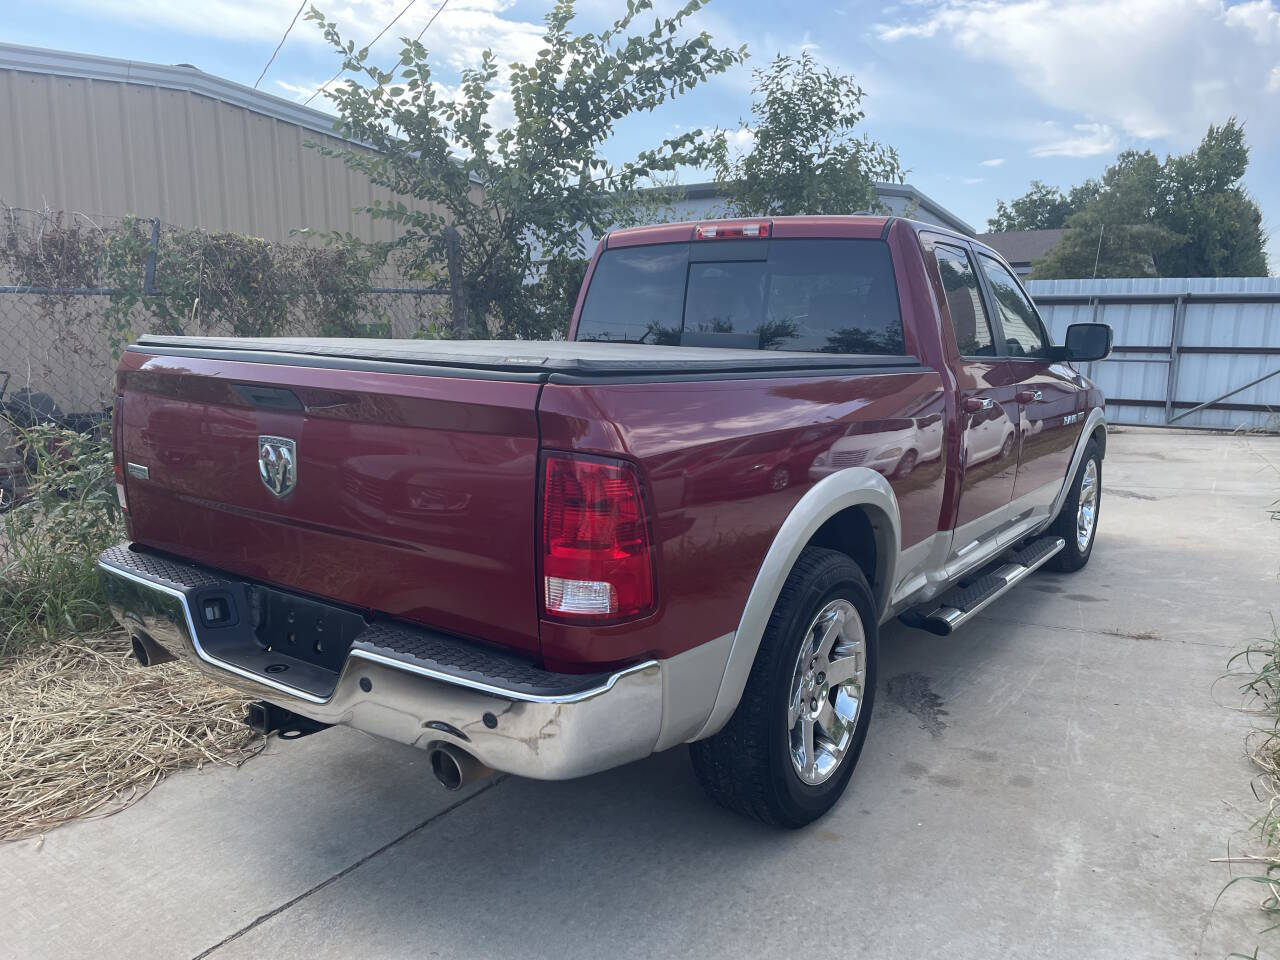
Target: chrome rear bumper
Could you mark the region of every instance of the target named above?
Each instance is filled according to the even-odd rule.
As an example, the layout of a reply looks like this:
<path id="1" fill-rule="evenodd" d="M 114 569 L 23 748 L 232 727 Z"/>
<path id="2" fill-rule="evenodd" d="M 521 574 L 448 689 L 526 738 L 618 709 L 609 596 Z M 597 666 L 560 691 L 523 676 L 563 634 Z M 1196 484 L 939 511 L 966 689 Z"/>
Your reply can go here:
<path id="1" fill-rule="evenodd" d="M 663 732 L 663 666 L 652 660 L 612 673 L 583 678 L 522 667 L 466 641 L 430 635 L 418 646 L 433 651 L 432 657 L 417 656 L 385 646 L 388 632 L 399 628 L 379 625 L 372 642 L 356 638 L 330 690 L 318 692 L 315 684 L 290 685 L 268 671 L 273 655 L 267 650 L 232 662 L 218 654 L 209 629 L 196 613 L 205 591 L 235 589 L 235 579 L 122 545 L 104 553 L 97 561 L 114 616 L 132 635 L 186 660 L 223 684 L 325 724 L 343 724 L 413 746 L 454 745 L 493 769 L 538 779 L 567 779 L 593 773 L 647 756 L 654 751 Z M 456 643 L 459 657 L 444 655 Z"/>

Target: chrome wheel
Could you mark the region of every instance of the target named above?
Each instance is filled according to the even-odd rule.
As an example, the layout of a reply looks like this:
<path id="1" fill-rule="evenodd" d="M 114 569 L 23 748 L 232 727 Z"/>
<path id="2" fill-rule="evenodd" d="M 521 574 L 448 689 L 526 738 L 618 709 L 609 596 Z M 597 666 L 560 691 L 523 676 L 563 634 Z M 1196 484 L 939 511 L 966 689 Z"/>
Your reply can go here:
<path id="1" fill-rule="evenodd" d="M 1088 548 L 1095 529 L 1100 485 L 1099 481 L 1097 460 L 1090 458 L 1082 476 L 1078 505 L 1076 528 L 1077 545 L 1081 553 Z"/>
<path id="2" fill-rule="evenodd" d="M 851 745 L 862 703 L 866 674 L 865 634 L 858 611 L 849 600 L 836 599 L 825 605 L 811 623 L 801 643 L 792 679 L 788 704 L 788 723 L 792 764 L 798 776 L 807 784 L 817 785 L 832 777 Z"/>

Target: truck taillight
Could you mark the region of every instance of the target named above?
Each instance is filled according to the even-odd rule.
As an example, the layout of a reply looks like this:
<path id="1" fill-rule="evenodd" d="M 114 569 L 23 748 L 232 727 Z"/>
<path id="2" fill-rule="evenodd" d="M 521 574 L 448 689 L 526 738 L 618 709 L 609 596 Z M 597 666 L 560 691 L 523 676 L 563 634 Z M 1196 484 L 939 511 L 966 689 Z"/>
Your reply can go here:
<path id="1" fill-rule="evenodd" d="M 113 467 L 115 488 L 120 507 L 125 514 L 129 512 L 126 492 L 122 440 L 123 418 L 123 396 L 117 395 L 113 404 L 111 425 L 112 433 Z"/>
<path id="2" fill-rule="evenodd" d="M 545 456 L 541 523 L 542 533 L 543 613 L 550 618 L 564 620 L 617 620 L 637 617 L 651 612 L 655 605 L 652 541 L 636 468 L 622 461 L 551 454 Z"/>

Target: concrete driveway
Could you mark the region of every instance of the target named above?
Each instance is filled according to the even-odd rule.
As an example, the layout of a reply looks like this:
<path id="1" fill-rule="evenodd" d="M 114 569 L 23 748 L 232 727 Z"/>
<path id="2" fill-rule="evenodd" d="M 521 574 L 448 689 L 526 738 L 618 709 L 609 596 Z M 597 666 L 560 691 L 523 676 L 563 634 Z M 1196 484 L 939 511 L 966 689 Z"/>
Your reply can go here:
<path id="1" fill-rule="evenodd" d="M 582 781 L 554 784 L 504 778 L 456 796 L 437 787 L 422 753 L 341 729 L 281 744 L 237 771 L 217 769 L 176 776 L 119 816 L 58 828 L 44 839 L 0 846 L 0 954 L 18 957 L 244 958 L 445 957 L 863 956 L 1213 958 L 1258 945 L 1257 888 L 1232 890 L 1212 909 L 1229 871 L 1208 861 L 1238 848 L 1256 811 L 1241 745 L 1247 721 L 1230 709 L 1232 687 L 1215 683 L 1232 652 L 1270 629 L 1269 613 L 1279 608 L 1280 533 L 1264 510 L 1279 491 L 1280 440 L 1118 430 L 1105 463 L 1100 538 L 1090 567 L 1076 575 L 1038 574 L 949 639 L 889 626 L 874 724 L 853 785 L 833 814 L 802 832 L 779 832 L 724 813 L 702 797 L 683 749 Z"/>

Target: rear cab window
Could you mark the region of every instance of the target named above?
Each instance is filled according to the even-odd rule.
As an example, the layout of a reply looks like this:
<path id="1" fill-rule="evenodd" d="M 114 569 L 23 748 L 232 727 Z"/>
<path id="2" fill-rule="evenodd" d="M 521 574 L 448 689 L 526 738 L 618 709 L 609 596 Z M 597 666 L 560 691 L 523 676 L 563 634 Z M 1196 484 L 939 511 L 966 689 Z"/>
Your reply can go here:
<path id="1" fill-rule="evenodd" d="M 890 251 L 882 239 L 780 239 L 732 240 L 662 244 L 605 250 L 592 275 L 576 332 L 576 340 L 832 353 L 904 355 L 905 349 L 901 313 Z"/>

